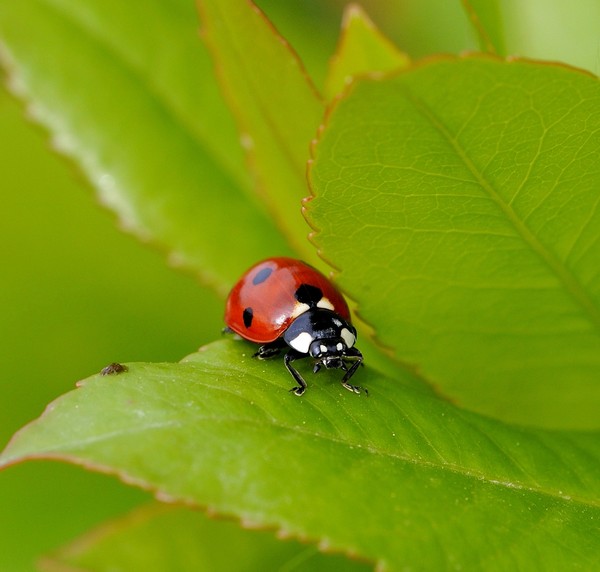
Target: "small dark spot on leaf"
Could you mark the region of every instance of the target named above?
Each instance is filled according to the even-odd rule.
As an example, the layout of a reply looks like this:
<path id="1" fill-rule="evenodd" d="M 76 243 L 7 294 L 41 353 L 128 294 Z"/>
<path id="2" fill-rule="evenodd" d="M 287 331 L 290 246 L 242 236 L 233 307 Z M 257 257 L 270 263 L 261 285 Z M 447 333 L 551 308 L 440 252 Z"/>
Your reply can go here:
<path id="1" fill-rule="evenodd" d="M 102 369 L 100 373 L 102 376 L 109 375 L 116 375 L 128 371 L 127 366 L 116 362 L 110 364 Z"/>

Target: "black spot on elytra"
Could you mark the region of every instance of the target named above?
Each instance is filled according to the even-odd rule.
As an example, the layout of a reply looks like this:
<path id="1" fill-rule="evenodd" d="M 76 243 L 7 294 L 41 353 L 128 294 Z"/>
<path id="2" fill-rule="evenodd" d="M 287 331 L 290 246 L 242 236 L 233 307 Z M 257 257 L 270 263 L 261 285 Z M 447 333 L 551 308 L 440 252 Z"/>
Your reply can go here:
<path id="1" fill-rule="evenodd" d="M 261 284 L 263 282 L 270 276 L 273 271 L 273 269 L 269 267 L 266 267 L 259 271 L 253 279 L 252 282 L 255 285 Z"/>
<path id="2" fill-rule="evenodd" d="M 252 308 L 249 307 L 244 309 L 243 314 L 243 321 L 246 328 L 250 328 L 251 325 L 253 320 L 253 312 Z"/>
<path id="3" fill-rule="evenodd" d="M 295 293 L 295 297 L 298 302 L 306 304 L 310 306 L 316 306 L 318 302 L 322 299 L 323 295 L 322 291 L 318 287 L 308 284 L 301 284 L 297 289 Z"/>

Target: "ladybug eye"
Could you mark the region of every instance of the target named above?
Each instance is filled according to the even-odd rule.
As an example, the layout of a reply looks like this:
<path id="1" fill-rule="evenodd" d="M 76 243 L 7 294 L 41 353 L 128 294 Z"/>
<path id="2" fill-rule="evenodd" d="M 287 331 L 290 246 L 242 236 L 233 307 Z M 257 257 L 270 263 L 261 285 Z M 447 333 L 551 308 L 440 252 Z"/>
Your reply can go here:
<path id="1" fill-rule="evenodd" d="M 310 345 L 309 352 L 312 358 L 320 358 L 322 355 L 327 349 L 323 344 L 317 341 L 316 341 Z"/>
<path id="2" fill-rule="evenodd" d="M 309 352 L 312 357 L 317 358 L 325 358 L 342 355 L 347 348 L 343 340 L 339 339 L 332 339 L 330 340 L 317 340 L 311 344 Z"/>

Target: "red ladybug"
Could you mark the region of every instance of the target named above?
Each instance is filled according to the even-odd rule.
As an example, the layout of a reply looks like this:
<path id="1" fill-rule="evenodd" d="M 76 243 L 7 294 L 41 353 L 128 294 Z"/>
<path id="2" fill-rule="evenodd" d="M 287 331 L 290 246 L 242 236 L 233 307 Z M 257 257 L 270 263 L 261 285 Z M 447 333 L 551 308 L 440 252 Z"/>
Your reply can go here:
<path id="1" fill-rule="evenodd" d="M 318 372 L 322 366 L 328 369 L 338 368 L 346 371 L 341 384 L 347 389 L 359 394 L 361 388 L 348 382 L 363 361 L 362 353 L 354 346 L 357 334 L 351 323 L 350 311 L 344 297 L 326 277 L 314 268 L 301 261 L 284 257 L 275 257 L 260 262 L 249 269 L 234 286 L 227 299 L 225 315 L 226 331 L 233 331 L 246 340 L 262 344 L 254 356 L 260 359 L 266 359 L 274 356 L 287 347 L 284 363 L 298 385 L 290 390 L 300 397 L 308 386 L 291 362 L 310 356 L 315 360 L 313 371 Z"/>

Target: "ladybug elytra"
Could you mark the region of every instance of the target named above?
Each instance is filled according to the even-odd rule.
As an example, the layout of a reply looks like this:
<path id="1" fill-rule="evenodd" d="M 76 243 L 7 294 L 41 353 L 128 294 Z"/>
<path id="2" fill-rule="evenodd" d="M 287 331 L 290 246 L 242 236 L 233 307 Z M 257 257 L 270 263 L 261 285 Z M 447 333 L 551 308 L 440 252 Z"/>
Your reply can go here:
<path id="1" fill-rule="evenodd" d="M 249 269 L 233 287 L 226 302 L 225 321 L 228 330 L 234 332 L 247 340 L 261 344 L 254 356 L 263 359 L 271 358 L 287 348 L 284 360 L 286 367 L 298 385 L 289 390 L 299 396 L 306 390 L 307 384 L 291 362 L 311 356 L 314 360 L 314 374 L 322 368 L 345 370 L 341 385 L 355 393 L 360 393 L 361 388 L 348 383 L 364 359 L 361 353 L 355 346 L 357 334 L 351 323 L 350 311 L 344 297 L 324 275 L 304 262 L 287 257 L 274 257 L 260 262 Z"/>

